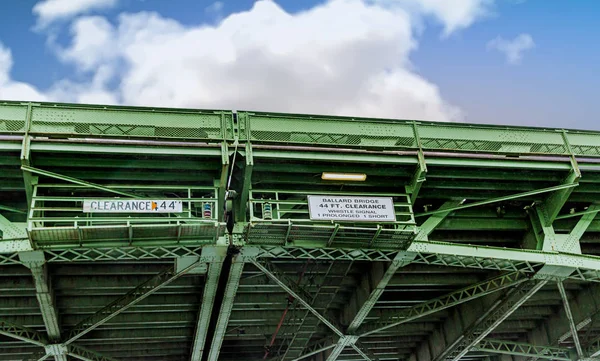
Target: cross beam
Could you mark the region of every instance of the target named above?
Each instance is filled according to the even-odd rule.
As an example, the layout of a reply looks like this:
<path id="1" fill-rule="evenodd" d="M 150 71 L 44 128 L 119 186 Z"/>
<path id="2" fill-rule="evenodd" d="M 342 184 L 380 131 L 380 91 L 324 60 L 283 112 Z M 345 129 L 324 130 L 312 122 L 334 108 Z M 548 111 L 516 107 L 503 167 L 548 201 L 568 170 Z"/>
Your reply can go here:
<path id="1" fill-rule="evenodd" d="M 505 354 L 519 356 L 534 356 L 545 359 L 560 361 L 571 361 L 570 350 L 565 348 L 546 346 L 541 346 L 529 344 L 502 340 L 484 339 L 477 345 L 472 348 L 472 350 L 479 351 L 501 354 Z"/>
<path id="2" fill-rule="evenodd" d="M 379 264 L 374 264 L 370 274 L 366 275 L 361 281 L 350 301 L 349 305 L 344 311 L 344 316 L 350 320 L 347 330 L 348 334 L 355 334 L 375 305 L 383 293 L 389 282 L 397 271 L 401 268 L 411 263 L 415 258 L 417 254 L 410 252 L 399 252 L 384 273 Z M 417 240 L 427 240 L 427 236 L 431 234 L 434 230 L 450 213 L 450 211 L 433 214 L 419 227 L 419 232 L 416 237 Z M 338 345 L 334 348 L 328 361 L 335 361 L 346 345 L 338 341 Z M 449 209 L 458 205 L 462 204 L 463 200 L 457 201 L 453 200 L 447 202 L 440 207 L 441 210 Z M 370 291 L 370 294 L 366 297 L 360 295 Z M 361 305 L 357 310 L 355 304 L 360 302 Z M 364 299 L 361 303 L 360 299 Z"/>
<path id="3" fill-rule="evenodd" d="M 302 338 L 298 337 L 300 335 L 300 331 L 304 325 L 306 321 L 310 319 L 311 312 L 306 309 L 301 321 L 298 325 L 293 333 L 292 337 L 287 346 L 281 359 L 282 361 L 298 356 L 301 352 L 306 350 L 312 336 L 317 331 L 316 327 L 312 333 L 308 334 Z M 337 290 L 329 295 L 328 301 L 323 309 L 327 310 L 336 297 L 339 291 L 339 287 L 335 289 Z M 316 307 L 317 299 L 321 294 L 322 288 L 319 288 L 316 293 L 312 295 L 311 302 L 311 306 Z M 349 262 L 348 266 L 345 271 L 343 278 L 347 278 L 346 277 L 352 268 L 353 262 Z M 327 279 L 327 275 L 330 273 L 334 266 L 335 262 L 330 262 L 324 280 Z M 297 302 L 295 299 L 293 303 Z M 305 281 L 306 277 L 304 277 Z"/>
<path id="4" fill-rule="evenodd" d="M 80 346 L 74 345 L 70 345 L 67 350 L 66 354 L 77 359 L 85 361 L 118 361 L 117 359 L 110 357 L 105 356 L 98 353 L 94 351 Z"/>
<path id="5" fill-rule="evenodd" d="M 41 175 L 60 180 L 76 184 L 85 186 L 86 187 L 93 188 L 127 197 L 136 198 L 140 198 L 140 196 L 134 194 L 121 191 L 94 183 L 63 175 L 29 166 L 25 165 L 22 165 L 21 168 L 23 171 L 36 174 Z"/>
<path id="6" fill-rule="evenodd" d="M 117 299 L 78 324 L 70 331 L 64 344 L 68 345 L 80 338 L 91 331 L 105 323 L 127 309 L 141 301 L 186 273 L 197 267 L 199 263 L 194 263 L 177 273 L 172 267 L 162 272 L 143 283 L 123 296 Z"/>
<path id="7" fill-rule="evenodd" d="M 503 289 L 518 285 L 530 279 L 525 273 L 519 272 L 512 272 L 496 277 L 492 278 L 456 291 L 451 292 L 438 298 L 433 299 L 403 310 L 394 315 L 382 320 L 366 324 L 357 331 L 361 337 L 367 336 L 417 319 L 440 311 L 481 297 Z"/>
<path id="8" fill-rule="evenodd" d="M 0 334 L 22 341 L 43 347 L 47 344 L 47 340 L 46 336 L 34 330 L 21 326 L 1 320 L 0 321 Z"/>
<path id="9" fill-rule="evenodd" d="M 307 299 L 312 299 L 311 295 L 292 280 L 290 279 L 274 265 L 268 261 L 252 259 L 249 261 L 253 264 L 272 280 L 277 284 L 309 311 L 335 334 L 339 337 L 343 339 L 347 346 L 350 346 L 365 359 L 369 361 L 373 359 L 367 355 L 368 351 L 356 344 L 358 337 L 344 334 L 336 321 L 323 315 L 311 306 Z"/>
<path id="10" fill-rule="evenodd" d="M 340 337 L 344 336 L 343 332 L 335 325 L 336 322 L 323 315 L 311 306 L 309 300 L 313 298 L 307 291 L 297 285 L 294 281 L 290 279 L 273 264 L 264 260 L 251 260 L 252 264 L 268 276 L 272 280 L 293 297 L 324 324 Z"/>
<path id="11" fill-rule="evenodd" d="M 583 358 L 584 356 L 583 350 L 580 342 L 576 326 L 568 299 L 564 286 L 562 281 L 558 281 L 557 284 L 561 297 L 566 315 L 568 319 L 569 324 L 571 333 L 577 352 L 578 358 Z"/>
<path id="12" fill-rule="evenodd" d="M 499 299 L 461 335 L 456 339 L 439 355 L 434 359 L 437 361 L 447 360 L 458 361 L 480 342 L 499 325 L 549 281 L 547 280 L 541 280 L 522 284 L 511 290 L 506 296 Z"/>

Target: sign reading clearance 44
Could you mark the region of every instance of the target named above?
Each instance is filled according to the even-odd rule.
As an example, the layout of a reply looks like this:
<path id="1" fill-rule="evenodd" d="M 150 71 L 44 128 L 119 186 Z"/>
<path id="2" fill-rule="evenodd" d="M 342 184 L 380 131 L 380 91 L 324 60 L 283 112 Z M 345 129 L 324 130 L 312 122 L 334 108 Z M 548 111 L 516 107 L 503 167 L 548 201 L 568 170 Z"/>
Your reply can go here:
<path id="1" fill-rule="evenodd" d="M 346 196 L 322 196 L 308 195 L 308 200 L 310 220 L 331 220 L 344 221 L 367 222 L 396 222 L 393 200 L 391 197 L 368 197 Z"/>
<path id="2" fill-rule="evenodd" d="M 83 212 L 88 213 L 182 213 L 182 201 L 174 200 L 149 200 L 143 199 L 103 200 L 85 199 L 83 206 Z"/>

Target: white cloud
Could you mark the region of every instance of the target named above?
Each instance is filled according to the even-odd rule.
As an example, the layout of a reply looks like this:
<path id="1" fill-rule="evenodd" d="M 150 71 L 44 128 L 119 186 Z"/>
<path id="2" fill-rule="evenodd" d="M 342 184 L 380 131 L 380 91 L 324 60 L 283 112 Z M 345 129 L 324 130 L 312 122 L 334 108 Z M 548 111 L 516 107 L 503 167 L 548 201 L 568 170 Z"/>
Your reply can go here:
<path id="1" fill-rule="evenodd" d="M 118 0 L 44 0 L 35 4 L 33 8 L 33 13 L 38 16 L 37 27 L 42 28 L 57 20 L 66 19 L 95 10 L 110 8 L 116 6 Z"/>
<path id="2" fill-rule="evenodd" d="M 519 64 L 525 51 L 534 48 L 535 44 L 531 35 L 527 34 L 520 34 L 512 40 L 506 40 L 499 36 L 496 38 L 488 42 L 487 47 L 488 50 L 494 49 L 499 51 L 505 54 L 507 62 L 514 65 Z"/>
<path id="3" fill-rule="evenodd" d="M 250 10 L 229 15 L 216 25 L 187 26 L 155 13 L 121 14 L 114 26 L 105 17 L 89 16 L 78 18 L 71 26 L 71 41 L 68 47 L 58 49 L 57 54 L 62 61 L 72 64 L 78 72 L 91 75 L 91 81 L 84 83 L 62 80 L 44 93 L 50 99 L 61 101 L 160 106 L 234 109 L 437 120 L 461 120 L 461 111 L 444 100 L 437 86 L 413 71 L 409 56 L 418 44 L 414 29 L 424 16 L 433 16 L 443 24 L 445 34 L 467 27 L 482 16 L 490 6 L 491 0 L 462 0 L 451 8 L 442 1 L 428 0 L 332 0 L 299 13 L 289 14 L 272 1 L 264 0 L 256 2 Z"/>
<path id="4" fill-rule="evenodd" d="M 444 27 L 443 37 L 445 37 L 456 31 L 469 27 L 476 21 L 493 13 L 494 0 L 392 0 L 372 0 L 376 3 L 391 7 L 399 7 L 410 11 L 414 17 L 418 18 L 422 16 L 432 16 L 440 22 Z"/>

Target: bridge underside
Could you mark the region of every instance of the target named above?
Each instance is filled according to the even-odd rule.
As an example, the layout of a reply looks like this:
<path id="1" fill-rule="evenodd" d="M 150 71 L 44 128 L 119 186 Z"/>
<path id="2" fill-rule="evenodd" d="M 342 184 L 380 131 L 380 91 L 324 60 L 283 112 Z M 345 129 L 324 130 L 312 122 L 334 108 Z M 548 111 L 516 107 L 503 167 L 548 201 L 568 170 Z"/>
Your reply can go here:
<path id="1" fill-rule="evenodd" d="M 600 132 L 245 112 L 0 102 L 0 360 L 196 360 L 201 361 L 382 360 L 592 360 L 600 353 L 600 223 Z M 309 212 L 307 195 L 392 197 L 395 217 L 394 222 L 318 221 Z M 184 209 L 176 213 L 144 213 L 84 212 L 84 203 L 93 200 L 169 200 L 181 201 Z M 366 175 L 365 181 L 322 180 L 322 172 Z"/>

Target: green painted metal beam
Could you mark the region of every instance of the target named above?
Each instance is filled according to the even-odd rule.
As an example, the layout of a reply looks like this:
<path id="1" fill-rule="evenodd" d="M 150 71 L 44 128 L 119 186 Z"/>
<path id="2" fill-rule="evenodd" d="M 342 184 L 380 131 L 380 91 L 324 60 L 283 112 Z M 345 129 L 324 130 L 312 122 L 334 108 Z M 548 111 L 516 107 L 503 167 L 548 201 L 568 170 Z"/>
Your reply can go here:
<path id="1" fill-rule="evenodd" d="M 362 305 L 357 309 L 350 321 L 347 332 L 353 334 L 359 329 L 383 293 L 388 284 L 396 272 L 401 268 L 411 263 L 416 258 L 416 253 L 404 252 L 399 252 L 391 263 L 383 273 L 376 274 L 374 278 L 372 274 L 367 274 L 358 285 L 356 290 L 349 303 L 348 307 L 352 306 L 361 298 L 360 295 L 366 290 L 370 290 L 370 294 L 362 301 Z M 426 240 L 428 235 L 432 233 L 435 229 L 444 219 L 450 212 L 431 215 L 419 228 L 419 232 L 415 239 L 420 240 Z M 339 355 L 346 345 L 339 341 L 338 344 L 332 351 L 332 355 Z M 449 209 L 463 202 L 461 201 L 447 201 L 440 209 Z M 330 356 L 327 361 L 335 361 L 337 356 Z"/>
<path id="2" fill-rule="evenodd" d="M 208 270 L 201 302 L 199 309 L 199 314 L 192 346 L 191 361 L 201 361 L 204 351 L 214 303 L 217 292 L 217 288 L 223 264 L 223 259 L 219 259 L 208 265 Z"/>
<path id="3" fill-rule="evenodd" d="M 567 201 L 568 201 L 569 197 L 573 191 L 573 188 L 566 188 L 561 190 L 554 192 L 544 201 L 545 221 L 546 221 L 545 226 L 550 226 L 554 221 Z M 579 179 L 581 178 L 581 174 L 578 168 L 576 168 L 570 172 L 563 182 L 563 184 L 568 185 L 573 185 L 578 184 Z"/>
<path id="4" fill-rule="evenodd" d="M 199 156 L 220 159 L 221 155 L 221 149 L 217 146 L 212 147 L 208 146 L 197 147 L 189 146 L 173 146 L 149 143 L 145 146 L 140 144 L 96 144 L 89 142 L 73 142 L 47 143 L 36 141 L 31 143 L 31 150 L 35 153 L 39 153 L 46 152 L 51 154 L 60 153 L 71 153 L 112 154 L 155 155 L 165 155 L 174 156 L 172 155 L 197 157 Z"/>
<path id="5" fill-rule="evenodd" d="M 414 241 L 406 252 L 417 253 L 414 263 L 469 268 L 512 271 L 517 270 L 533 272 L 536 267 L 546 264 L 562 265 L 566 266 L 579 265 L 578 270 L 570 278 L 594 281 L 600 281 L 600 257 L 596 256 L 551 252 L 525 250 L 444 242 L 422 241 Z M 182 256 L 201 256 L 202 245 L 185 245 L 175 246 L 148 245 L 136 247 L 96 247 L 82 248 L 78 246 L 64 248 L 59 250 L 45 249 L 48 263 L 110 261 L 130 259 L 155 259 L 176 258 Z M 397 250 L 368 249 L 326 248 L 321 245 L 288 246 L 284 247 L 264 244 L 245 246 L 241 249 L 243 253 L 251 253 L 260 258 L 307 259 L 387 262 L 392 261 L 398 252 Z M 0 248 L 5 254 L 0 256 L 0 264 L 21 264 L 14 249 L 10 247 Z"/>
<path id="6" fill-rule="evenodd" d="M 301 304 L 305 308 L 308 310 L 325 325 L 333 331 L 337 336 L 341 337 L 345 335 L 336 324 L 337 322 L 329 319 L 313 308 L 308 300 L 312 299 L 311 295 L 306 291 L 298 286 L 295 282 L 291 280 L 275 266 L 271 262 L 251 259 L 250 262 L 256 267 L 268 276 L 271 280 L 277 284 Z"/>
<path id="7" fill-rule="evenodd" d="M 41 251 L 34 251 L 30 252 L 23 252 L 19 254 L 21 261 L 30 269 L 33 276 L 34 283 L 36 290 L 36 296 L 42 316 L 47 334 L 50 342 L 59 342 L 61 339 L 61 330 L 59 320 L 58 311 L 55 302 L 55 296 L 49 276 L 44 253 Z M 54 355 L 55 361 L 67 361 L 66 355 L 62 354 L 58 354 Z"/>
<path id="8" fill-rule="evenodd" d="M 435 359 L 435 361 L 449 360 L 458 361 L 480 342 L 506 319 L 519 307 L 524 303 L 548 282 L 548 280 L 543 280 L 539 281 L 533 281 L 530 283 L 523 283 L 510 291 L 493 305 L 455 340 L 449 343 L 447 348 L 439 355 Z"/>
<path id="9" fill-rule="evenodd" d="M 0 334 L 12 338 L 29 343 L 39 346 L 45 346 L 48 342 L 46 336 L 34 330 L 10 323 L 0 319 Z"/>
<path id="10" fill-rule="evenodd" d="M 254 162 L 251 144 L 247 142 L 246 146 L 245 159 L 245 163 L 243 171 L 243 179 L 242 190 L 240 196 L 238 200 L 238 211 L 236 217 L 238 221 L 242 221 L 246 220 L 247 216 L 248 204 L 249 196 L 252 186 L 252 177 L 254 165 Z"/>
<path id="11" fill-rule="evenodd" d="M 452 211 L 460 210 L 479 206 L 484 205 L 502 202 L 515 199 L 527 197 L 534 195 L 545 193 L 552 192 L 575 187 L 579 184 L 575 183 L 571 183 L 569 184 L 564 184 L 531 191 L 523 192 L 511 195 L 484 200 L 452 207 L 448 209 L 440 209 L 432 211 L 420 213 L 415 215 L 415 217 L 419 217 Z"/>
<path id="12" fill-rule="evenodd" d="M 0 211 L 6 211 L 10 212 L 23 214 L 27 214 L 27 211 L 25 210 L 19 209 L 17 208 L 0 205 Z"/>
<path id="13" fill-rule="evenodd" d="M 319 329 L 314 327 L 313 332 L 301 338 L 301 331 L 315 319 L 311 315 L 310 310 L 305 310 L 304 314 L 301 316 L 301 320 L 295 329 L 281 358 L 284 361 L 295 357 L 304 352 L 309 344 L 312 337 Z M 321 303 L 322 296 L 321 291 L 325 290 L 324 285 L 328 277 L 334 270 L 335 262 L 330 262 L 322 281 L 318 283 L 318 288 L 316 292 L 312 293 L 310 303 L 313 308 L 317 309 L 317 306 L 322 306 L 320 309 L 327 310 L 335 299 L 339 292 L 341 287 L 337 287 L 335 291 L 330 293 L 325 297 L 329 298 L 324 306 Z M 302 278 L 302 287 L 306 287 L 307 282 L 309 285 L 315 282 L 313 276 L 308 269 L 309 274 L 305 274 Z M 343 278 L 346 279 L 354 262 L 350 262 L 343 275 Z M 290 308 L 296 307 L 297 301 L 295 299 Z M 308 262 L 306 265 L 309 266 Z"/>
<path id="14" fill-rule="evenodd" d="M 198 264 L 193 264 L 182 270 L 177 273 L 173 268 L 169 268 L 133 289 L 125 295 L 117 299 L 92 315 L 82 321 L 68 332 L 63 344 L 67 346 L 91 331 L 105 323 L 112 318 L 159 290 L 198 266 Z"/>
<path id="15" fill-rule="evenodd" d="M 339 337 L 343 337 L 344 339 L 345 346 L 351 346 L 355 351 L 364 356 L 367 361 L 372 359 L 366 354 L 369 352 L 356 344 L 358 337 L 350 335 L 346 335 L 341 331 L 341 327 L 337 321 L 323 315 L 312 307 L 308 301 L 312 298 L 310 294 L 289 278 L 275 266 L 269 262 L 261 261 L 253 259 L 249 261 L 266 275 L 300 303 L 325 325 L 335 334 Z"/>
<path id="16" fill-rule="evenodd" d="M 566 316 L 567 316 L 572 338 L 579 358 L 583 358 L 584 354 L 583 349 L 580 342 L 576 326 L 571 309 L 567 295 L 562 281 L 558 281 L 557 284 L 562 301 Z"/>
<path id="17" fill-rule="evenodd" d="M 600 357 L 600 336 L 599 336 L 594 338 L 594 339 L 587 343 L 586 348 L 586 354 L 591 358 L 595 358 Z"/>
<path id="18" fill-rule="evenodd" d="M 485 339 L 477 345 L 473 347 L 473 350 L 493 353 L 527 357 L 535 357 L 552 360 L 568 361 L 572 361 L 570 354 L 570 350 L 565 348 L 529 344 L 502 340 L 489 339 Z"/>
<path id="19" fill-rule="evenodd" d="M 571 213 L 567 214 L 564 214 L 556 217 L 557 221 L 559 219 L 564 219 L 582 216 L 583 215 L 592 214 L 597 215 L 598 213 L 598 209 L 597 207 L 593 207 L 595 208 L 588 209 L 584 211 Z"/>
<path id="20" fill-rule="evenodd" d="M 530 279 L 525 273 L 519 272 L 512 272 L 489 279 L 484 281 L 447 294 L 443 296 L 439 297 L 400 311 L 396 314 L 385 319 L 379 320 L 375 322 L 365 324 L 356 331 L 362 337 L 368 336 L 400 325 L 440 311 L 481 297 L 486 295 L 518 285 Z"/>
<path id="21" fill-rule="evenodd" d="M 225 333 L 226 332 L 234 302 L 240 282 L 245 263 L 248 260 L 242 255 L 235 255 L 232 259 L 226 286 L 221 304 L 213 337 L 211 343 L 207 361 L 218 361 Z"/>
<path id="22" fill-rule="evenodd" d="M 133 194 L 125 192 L 112 188 L 85 181 L 48 171 L 28 166 L 21 166 L 21 169 L 28 172 L 33 173 L 68 182 L 80 185 L 105 191 L 111 193 L 117 194 L 123 196 L 134 198 L 140 198 L 140 196 Z"/>

